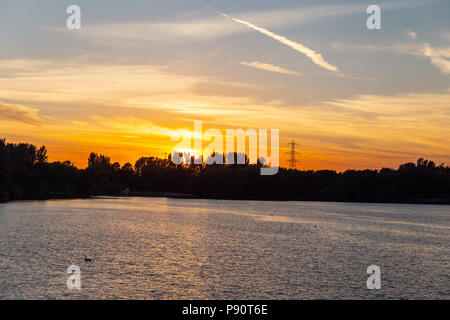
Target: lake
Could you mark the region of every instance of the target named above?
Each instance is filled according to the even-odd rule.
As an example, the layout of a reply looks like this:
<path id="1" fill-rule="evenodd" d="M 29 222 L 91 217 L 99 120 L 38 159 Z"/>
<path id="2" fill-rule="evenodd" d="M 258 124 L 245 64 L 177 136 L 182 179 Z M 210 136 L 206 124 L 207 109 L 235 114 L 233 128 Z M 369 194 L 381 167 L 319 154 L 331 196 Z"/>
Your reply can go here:
<path id="1" fill-rule="evenodd" d="M 280 202 L 145 198 L 136 197 L 14 202 L 0 204 L 0 299 L 450 299 L 450 206 L 426 205 L 307 202 Z M 69 290 L 66 285 L 68 265 L 78 265 L 81 270 L 81 290 Z M 381 290 L 368 290 L 366 283 L 368 276 L 366 270 L 372 264 L 381 268 Z M 85 262 L 84 257 L 92 258 L 92 262 Z"/>

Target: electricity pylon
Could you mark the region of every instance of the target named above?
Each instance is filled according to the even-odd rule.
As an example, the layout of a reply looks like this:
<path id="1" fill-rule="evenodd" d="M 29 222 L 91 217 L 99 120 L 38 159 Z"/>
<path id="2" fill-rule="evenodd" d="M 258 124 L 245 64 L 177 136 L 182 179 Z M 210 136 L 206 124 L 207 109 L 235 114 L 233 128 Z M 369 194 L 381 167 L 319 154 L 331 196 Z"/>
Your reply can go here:
<path id="1" fill-rule="evenodd" d="M 293 139 L 292 142 L 288 143 L 289 148 L 290 146 L 290 151 L 285 153 L 291 157 L 285 162 L 288 164 L 289 169 L 295 170 L 296 168 L 296 164 L 300 161 L 296 159 L 296 155 L 299 155 L 300 153 L 296 151 L 296 147 L 300 146 L 298 145 L 300 144 L 295 143 Z"/>

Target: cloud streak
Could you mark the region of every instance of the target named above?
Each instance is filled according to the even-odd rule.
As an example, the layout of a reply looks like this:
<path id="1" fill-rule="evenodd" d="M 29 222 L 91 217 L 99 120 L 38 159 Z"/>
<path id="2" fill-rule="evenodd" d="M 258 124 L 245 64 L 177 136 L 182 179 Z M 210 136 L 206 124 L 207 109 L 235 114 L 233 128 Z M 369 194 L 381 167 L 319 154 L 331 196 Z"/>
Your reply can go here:
<path id="1" fill-rule="evenodd" d="M 250 67 L 266 71 L 283 74 L 294 75 L 299 75 L 299 73 L 294 71 L 289 70 L 282 67 L 271 64 L 259 62 L 260 61 L 255 61 L 249 62 L 243 61 L 239 63 L 241 64 Z"/>
<path id="2" fill-rule="evenodd" d="M 450 60 L 444 59 L 450 57 L 450 50 L 435 50 L 427 43 L 424 44 L 423 53 L 424 55 L 429 58 L 431 63 L 440 69 L 441 73 L 446 74 L 450 74 Z"/>
<path id="3" fill-rule="evenodd" d="M 222 12 L 215 11 L 224 17 L 233 21 L 239 23 L 248 27 L 249 28 L 259 32 L 291 48 L 296 51 L 305 55 L 314 63 L 319 66 L 325 69 L 330 71 L 337 72 L 338 68 L 336 66 L 332 65 L 325 60 L 322 55 L 307 47 L 302 44 L 298 43 L 287 38 L 283 36 L 272 32 L 266 29 L 255 25 L 249 22 L 240 19 L 234 18 Z"/>
<path id="4" fill-rule="evenodd" d="M 181 16 L 171 20 L 156 20 L 152 23 L 131 21 L 119 23 L 96 24 L 83 26 L 83 31 L 72 35 L 103 46 L 132 48 L 138 47 L 149 41 L 158 41 L 168 44 L 176 45 L 192 41 L 206 41 L 240 34 L 251 30 L 240 28 L 237 24 L 233 24 L 219 17 L 200 17 L 191 19 L 187 16 Z M 240 17 L 257 25 L 263 25 L 268 28 L 285 28 L 290 26 L 307 25 L 312 23 L 323 22 L 332 17 L 341 18 L 348 15 L 359 15 L 367 9 L 367 2 L 333 5 L 319 5 L 295 7 L 287 9 L 260 11 L 247 11 L 238 13 Z M 436 0 L 421 1 L 417 0 L 402 0 L 378 3 L 385 10 L 399 10 L 432 5 L 440 1 Z M 65 34 L 67 30 L 65 27 L 52 28 L 50 27 L 46 29 Z M 197 14 L 193 10 L 191 14 Z"/>
<path id="5" fill-rule="evenodd" d="M 0 120 L 8 120 L 17 121 L 38 126 L 42 124 L 37 114 L 38 113 L 38 109 L 27 107 L 22 105 L 14 104 L 10 104 L 0 101 Z"/>
<path id="6" fill-rule="evenodd" d="M 376 46 L 374 45 L 367 45 L 347 44 L 336 42 L 331 44 L 333 48 L 339 50 L 365 51 L 372 52 L 381 51 L 390 52 L 392 51 L 396 53 L 410 55 L 428 59 L 430 63 L 439 69 L 442 74 L 450 74 L 450 48 L 446 47 L 432 47 L 429 43 L 417 44 L 405 43 L 401 44 L 381 45 Z"/>
<path id="7" fill-rule="evenodd" d="M 439 48 L 433 47 L 428 43 L 425 42 L 423 45 L 410 45 L 396 46 L 396 51 L 405 54 L 428 58 L 431 64 L 438 68 L 442 74 L 450 74 L 450 48 Z"/>

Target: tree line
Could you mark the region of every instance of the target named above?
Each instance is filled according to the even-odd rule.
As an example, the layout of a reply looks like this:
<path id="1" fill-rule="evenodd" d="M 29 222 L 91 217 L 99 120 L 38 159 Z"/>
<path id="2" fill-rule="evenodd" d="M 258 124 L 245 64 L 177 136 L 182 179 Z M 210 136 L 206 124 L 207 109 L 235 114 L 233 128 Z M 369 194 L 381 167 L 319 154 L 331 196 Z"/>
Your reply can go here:
<path id="1" fill-rule="evenodd" d="M 192 195 L 193 197 L 227 199 L 340 201 L 365 202 L 450 203 L 450 167 L 421 158 L 415 163 L 407 163 L 400 165 L 397 169 L 385 168 L 378 170 L 371 169 L 337 172 L 333 170 L 303 171 L 280 168 L 278 174 L 271 176 L 260 176 L 261 162 L 254 165 L 248 163 L 231 165 L 184 164 L 175 165 L 170 159 L 163 159 L 156 157 L 143 157 L 137 160 L 134 165 L 128 163 L 121 165 L 117 162 L 112 163 L 108 156 L 93 153 L 89 155 L 87 168 L 81 169 L 75 167 L 71 161 L 49 163 L 46 146 L 37 147 L 27 143 L 7 143 L 3 138 L 0 142 L 0 201 L 31 199 L 67 198 L 107 195 L 139 195 L 179 193 Z"/>

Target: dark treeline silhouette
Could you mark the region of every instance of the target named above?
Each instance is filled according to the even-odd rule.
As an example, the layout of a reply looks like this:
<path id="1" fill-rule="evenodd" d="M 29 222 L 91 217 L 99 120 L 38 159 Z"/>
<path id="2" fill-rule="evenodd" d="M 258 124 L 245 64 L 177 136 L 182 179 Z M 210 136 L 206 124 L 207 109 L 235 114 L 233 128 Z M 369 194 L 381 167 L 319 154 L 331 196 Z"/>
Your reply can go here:
<path id="1" fill-rule="evenodd" d="M 38 148 L 34 145 L 25 143 L 13 144 L 0 139 L 0 201 L 12 200 L 84 197 L 103 195 L 146 195 L 182 193 L 204 198 L 272 200 L 298 200 L 379 202 L 450 203 L 450 167 L 436 164 L 432 161 L 421 158 L 415 163 L 404 163 L 397 170 L 386 168 L 379 170 L 348 170 L 344 172 L 338 172 L 331 170 L 307 171 L 289 170 L 281 168 L 275 176 L 260 176 L 261 163 L 250 165 L 246 159 L 245 164 L 238 165 L 174 164 L 170 159 L 162 159 L 155 157 L 142 157 L 134 165 L 127 163 L 122 166 L 116 162 L 112 164 L 108 156 L 91 153 L 88 159 L 88 168 L 78 169 L 70 161 L 49 163 L 45 146 Z"/>

